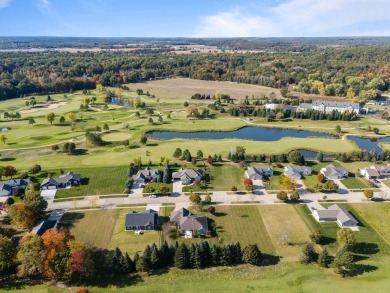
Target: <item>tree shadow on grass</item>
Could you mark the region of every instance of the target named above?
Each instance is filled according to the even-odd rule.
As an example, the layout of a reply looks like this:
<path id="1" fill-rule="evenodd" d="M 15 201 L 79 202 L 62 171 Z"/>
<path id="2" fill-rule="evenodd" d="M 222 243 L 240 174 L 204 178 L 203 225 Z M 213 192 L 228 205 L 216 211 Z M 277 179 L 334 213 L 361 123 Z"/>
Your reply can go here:
<path id="1" fill-rule="evenodd" d="M 83 155 L 87 155 L 88 154 L 88 150 L 86 149 L 76 149 L 75 151 L 74 149 L 73 155 L 79 156 Z"/>
<path id="2" fill-rule="evenodd" d="M 227 215 L 227 213 L 221 212 L 216 212 L 215 211 L 214 216 L 219 217 L 223 217 Z"/>
<path id="3" fill-rule="evenodd" d="M 158 146 L 158 143 L 149 143 L 147 144 L 145 145 L 147 146 Z"/>
<path id="4" fill-rule="evenodd" d="M 0 159 L 0 161 L 7 162 L 16 160 L 16 158 L 11 158 L 8 157 Z"/>
<path id="5" fill-rule="evenodd" d="M 40 280 L 34 280 L 20 279 L 16 277 L 14 276 L 16 275 L 12 275 L 8 276 L 0 277 L 0 290 L 13 291 L 15 291 L 25 289 L 26 286 L 31 286 L 40 284 L 43 282 Z"/>
<path id="6" fill-rule="evenodd" d="M 73 227 L 75 227 L 76 223 L 78 222 L 85 217 L 84 213 L 81 213 L 75 212 L 73 213 L 66 213 L 61 220 L 60 226 L 65 228 L 70 229 Z"/>
<path id="7" fill-rule="evenodd" d="M 130 276 L 126 275 L 117 276 L 111 277 L 107 277 L 91 278 L 80 280 L 71 280 L 66 284 L 70 286 L 88 287 L 109 288 L 107 287 L 115 286 L 121 288 L 132 286 L 143 281 L 142 277 L 139 274 L 135 274 Z"/>
<path id="8" fill-rule="evenodd" d="M 320 244 L 323 245 L 328 245 L 336 242 L 336 239 L 329 237 L 323 236 L 322 235 Z"/>
<path id="9" fill-rule="evenodd" d="M 266 266 L 275 265 L 279 263 L 281 257 L 279 256 L 269 254 L 265 253 L 262 253 L 263 258 L 262 262 L 262 266 Z"/>
<path id="10" fill-rule="evenodd" d="M 360 242 L 355 244 L 353 250 L 354 253 L 366 254 L 369 255 L 376 254 L 379 252 L 379 248 L 377 244 L 375 243 Z"/>
<path id="11" fill-rule="evenodd" d="M 365 273 L 370 273 L 377 270 L 379 268 L 376 266 L 364 264 L 355 264 L 355 269 L 352 273 L 351 276 L 356 276 L 361 275 Z"/>

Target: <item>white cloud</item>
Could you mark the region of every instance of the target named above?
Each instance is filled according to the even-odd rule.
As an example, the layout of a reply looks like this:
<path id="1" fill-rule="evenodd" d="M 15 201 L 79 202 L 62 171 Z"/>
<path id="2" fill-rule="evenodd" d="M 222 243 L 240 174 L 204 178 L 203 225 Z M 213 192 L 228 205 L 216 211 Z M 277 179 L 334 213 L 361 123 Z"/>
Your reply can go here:
<path id="1" fill-rule="evenodd" d="M 12 0 L 0 0 L 0 8 L 4 8 L 10 5 L 11 1 Z"/>
<path id="2" fill-rule="evenodd" d="M 39 0 L 36 2 L 39 9 L 42 13 L 47 14 L 51 13 L 52 8 L 50 0 Z"/>
<path id="3" fill-rule="evenodd" d="M 256 36 L 260 37 L 279 36 L 319 36 L 352 35 L 370 35 L 369 31 L 359 33 L 359 26 L 369 25 L 370 28 L 374 27 L 372 34 L 379 35 L 388 35 L 388 28 L 390 25 L 390 19 L 388 15 L 388 9 L 390 4 L 390 0 L 300 0 L 288 0 L 267 9 L 242 9 L 236 8 L 231 11 L 226 11 L 220 12 L 214 15 L 204 16 L 195 31 L 195 36 L 200 37 L 245 37 Z M 386 23 L 386 27 L 380 27 L 379 23 Z"/>

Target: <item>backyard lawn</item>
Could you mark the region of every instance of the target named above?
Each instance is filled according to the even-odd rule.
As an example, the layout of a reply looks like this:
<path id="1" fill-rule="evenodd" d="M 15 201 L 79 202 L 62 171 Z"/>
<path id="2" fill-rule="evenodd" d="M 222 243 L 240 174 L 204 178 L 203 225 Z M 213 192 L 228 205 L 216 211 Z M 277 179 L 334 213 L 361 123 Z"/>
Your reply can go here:
<path id="1" fill-rule="evenodd" d="M 134 231 L 125 231 L 125 218 L 127 213 L 131 211 L 141 212 L 145 210 L 144 208 L 128 208 L 117 210 L 117 217 L 115 220 L 115 226 L 113 230 L 111 241 L 109 243 L 108 248 L 111 249 L 120 248 L 122 252 L 128 252 L 132 258 L 135 252 L 137 252 L 141 255 L 147 245 L 155 244 L 160 246 L 160 231 L 146 231 L 141 235 L 134 235 Z"/>
<path id="2" fill-rule="evenodd" d="M 358 245 L 356 247 L 368 247 L 374 251 L 379 248 L 379 251 L 372 254 L 375 254 L 379 252 L 382 254 L 386 254 L 390 253 L 389 246 L 385 241 L 365 220 L 354 208 L 354 205 L 343 205 L 360 223 L 358 232 L 354 232 L 356 236 Z M 326 248 L 327 247 L 330 253 L 336 253 L 338 246 L 336 242 L 336 234 L 340 227 L 335 223 L 318 223 L 314 218 L 306 205 L 296 205 L 295 208 L 298 213 L 309 228 L 311 230 L 315 229 L 319 229 L 325 238 L 324 243 Z M 324 204 L 324 206 L 328 206 L 331 204 Z"/>
<path id="3" fill-rule="evenodd" d="M 69 212 L 64 215 L 61 221 L 61 226 L 68 228 L 70 230 L 71 234 L 75 236 L 76 240 L 81 241 L 89 245 L 104 249 L 108 248 L 112 235 L 119 210 L 113 209 L 111 210 L 102 210 L 78 212 Z"/>
<path id="4" fill-rule="evenodd" d="M 61 198 L 81 196 L 92 195 L 119 194 L 123 192 L 126 180 L 127 180 L 127 173 L 128 167 L 123 166 L 119 167 L 110 167 L 88 168 L 73 168 L 69 170 L 65 170 L 65 173 L 70 171 L 81 174 L 84 182 L 81 186 L 73 188 L 60 190 L 56 191 L 56 198 Z M 60 174 L 53 174 L 53 177 L 58 176 Z"/>

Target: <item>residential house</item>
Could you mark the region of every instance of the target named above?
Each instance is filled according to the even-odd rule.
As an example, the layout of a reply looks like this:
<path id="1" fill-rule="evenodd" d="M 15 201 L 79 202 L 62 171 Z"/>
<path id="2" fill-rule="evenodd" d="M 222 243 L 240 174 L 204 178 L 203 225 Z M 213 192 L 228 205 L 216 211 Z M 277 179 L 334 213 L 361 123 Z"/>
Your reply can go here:
<path id="1" fill-rule="evenodd" d="M 255 167 L 249 166 L 246 172 L 247 179 L 248 178 L 249 178 L 253 180 L 262 180 L 264 176 L 265 177 L 269 177 L 273 175 L 273 171 L 274 171 L 272 166 L 253 166 Z"/>
<path id="2" fill-rule="evenodd" d="M 284 169 L 284 175 L 296 180 L 302 179 L 301 178 L 302 176 L 307 175 L 311 175 L 312 171 L 310 167 L 306 166 L 286 166 Z"/>
<path id="3" fill-rule="evenodd" d="M 67 210 L 61 209 L 54 209 L 51 214 L 47 220 L 42 221 L 38 224 L 32 229 L 31 233 L 35 234 L 39 236 L 43 235 L 48 229 L 54 228 L 58 228 L 60 221 L 62 218 L 66 211 Z"/>
<path id="4" fill-rule="evenodd" d="M 0 196 L 8 196 L 12 195 L 13 190 L 16 189 L 26 189 L 26 187 L 30 184 L 30 180 L 29 178 L 27 179 L 12 179 L 5 181 L 0 181 Z"/>
<path id="5" fill-rule="evenodd" d="M 322 168 L 321 167 L 320 173 L 324 175 L 327 180 L 342 179 L 348 177 L 349 173 L 348 172 L 345 168 L 339 167 L 334 166 L 333 164 L 330 164 L 326 166 Z"/>
<path id="6" fill-rule="evenodd" d="M 179 231 L 184 234 L 185 238 L 192 238 L 195 232 L 200 235 L 205 236 L 208 230 L 208 222 L 206 216 L 202 216 L 192 215 L 187 209 L 183 208 L 176 211 L 172 211 L 171 214 L 170 221 L 171 225 L 176 225 Z"/>
<path id="7" fill-rule="evenodd" d="M 59 176 L 58 178 L 49 178 L 42 181 L 41 188 L 43 190 L 58 189 L 69 188 L 73 186 L 77 186 L 81 184 L 81 174 L 76 174 L 72 172 L 68 172 L 67 174 Z"/>
<path id="8" fill-rule="evenodd" d="M 186 217 L 190 215 L 190 213 L 187 209 L 183 208 L 180 209 L 176 211 L 172 211 L 171 213 L 170 220 L 171 225 L 176 225 L 177 227 L 180 223 L 181 218 Z"/>
<path id="9" fill-rule="evenodd" d="M 137 212 L 133 211 L 126 214 L 125 225 L 125 229 L 126 231 L 133 230 L 154 230 L 157 228 L 158 222 L 158 212 L 154 210 L 150 209 L 147 210 L 143 212 Z"/>
<path id="10" fill-rule="evenodd" d="M 172 180 L 175 181 L 181 181 L 183 185 L 188 185 L 196 181 L 200 181 L 201 180 L 203 176 L 201 171 L 196 169 L 182 169 L 178 171 L 173 173 L 172 176 Z"/>
<path id="11" fill-rule="evenodd" d="M 149 181 L 157 180 L 159 176 L 159 172 L 161 172 L 157 169 L 152 169 L 146 168 L 145 170 L 141 170 L 136 173 L 138 174 L 133 175 L 132 178 L 136 184 L 142 184 L 146 182 L 151 182 Z"/>
<path id="12" fill-rule="evenodd" d="M 359 168 L 359 173 L 364 177 L 367 179 L 375 179 L 387 177 L 390 175 L 390 164 L 385 164 L 387 165 L 380 165 L 374 166 L 374 165 L 360 169 Z"/>
<path id="13" fill-rule="evenodd" d="M 360 104 L 358 103 L 346 102 L 336 102 L 322 101 L 316 100 L 318 101 L 314 101 L 311 103 L 300 103 L 298 110 L 303 111 L 310 110 L 314 110 L 321 111 L 327 113 L 329 113 L 335 110 L 341 113 L 343 113 L 347 111 L 351 113 L 359 113 L 360 111 Z"/>
<path id="14" fill-rule="evenodd" d="M 313 210 L 312 214 L 315 219 L 319 222 L 335 222 L 341 227 L 354 227 L 358 225 L 358 221 L 343 207 L 337 204 L 335 204 L 330 206 L 326 209 L 321 209 Z"/>

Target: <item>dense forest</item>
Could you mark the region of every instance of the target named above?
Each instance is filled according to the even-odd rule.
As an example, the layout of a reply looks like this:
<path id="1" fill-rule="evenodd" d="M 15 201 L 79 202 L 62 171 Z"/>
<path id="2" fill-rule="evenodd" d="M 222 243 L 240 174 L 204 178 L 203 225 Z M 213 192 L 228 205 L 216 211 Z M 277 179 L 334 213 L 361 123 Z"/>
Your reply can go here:
<path id="1" fill-rule="evenodd" d="M 105 86 L 118 86 L 122 84 L 148 80 L 160 77 L 173 76 L 187 77 L 195 79 L 231 81 L 280 88 L 293 87 L 300 92 L 334 96 L 345 96 L 359 101 L 363 101 L 380 97 L 382 91 L 388 90 L 390 83 L 390 46 L 357 46 L 340 48 L 322 48 L 301 52 L 288 52 L 280 53 L 274 52 L 251 53 L 185 54 L 180 55 L 160 53 L 136 54 L 122 51 L 110 52 L 84 52 L 72 53 L 52 51 L 38 52 L 0 52 L 0 100 L 38 93 L 51 93 L 93 88 L 99 83 Z"/>

